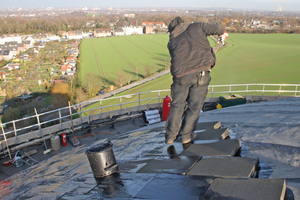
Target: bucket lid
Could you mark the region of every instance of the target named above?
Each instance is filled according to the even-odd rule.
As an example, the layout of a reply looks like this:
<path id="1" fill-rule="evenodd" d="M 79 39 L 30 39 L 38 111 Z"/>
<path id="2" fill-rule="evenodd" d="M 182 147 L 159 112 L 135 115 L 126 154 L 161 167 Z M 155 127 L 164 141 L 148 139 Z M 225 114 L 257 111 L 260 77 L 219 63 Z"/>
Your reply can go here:
<path id="1" fill-rule="evenodd" d="M 102 143 L 94 145 L 88 148 L 85 152 L 87 154 L 98 153 L 109 149 L 113 147 L 113 145 L 110 141 L 106 143 Z"/>

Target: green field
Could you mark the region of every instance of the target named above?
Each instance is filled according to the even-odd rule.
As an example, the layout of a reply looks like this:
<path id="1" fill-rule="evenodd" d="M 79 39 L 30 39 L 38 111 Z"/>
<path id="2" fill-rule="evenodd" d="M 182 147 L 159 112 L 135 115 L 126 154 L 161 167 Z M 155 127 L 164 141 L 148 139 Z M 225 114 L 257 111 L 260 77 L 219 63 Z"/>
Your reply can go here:
<path id="1" fill-rule="evenodd" d="M 228 44 L 217 52 L 217 62 L 211 73 L 212 80 L 210 85 L 240 84 L 247 83 L 296 84 L 300 84 L 299 72 L 300 72 L 300 34 L 230 34 L 226 42 Z M 144 35 L 131 37 L 126 37 L 136 44 L 138 44 L 143 48 L 155 55 L 162 60 L 166 57 L 169 59 L 166 44 L 168 40 L 168 35 Z M 152 81 L 124 92 L 118 95 L 124 95 L 147 91 L 169 89 L 172 82 L 172 76 L 169 74 L 165 76 Z M 155 62 L 155 59 L 148 54 L 133 45 L 129 45 L 130 47 L 120 45 L 118 48 L 122 48 L 124 52 L 127 49 L 135 49 L 136 54 L 138 51 L 140 59 L 135 62 L 133 52 L 124 53 L 132 62 L 142 66 L 149 62 L 156 64 L 156 69 L 159 69 L 163 62 Z M 110 41 L 117 45 L 118 41 L 124 42 L 123 45 L 127 44 L 122 37 L 117 37 L 113 38 L 102 38 Z M 107 56 L 115 57 L 114 61 L 122 64 L 122 60 L 117 56 L 110 55 L 117 53 L 107 51 Z M 211 40 L 211 46 L 215 45 Z M 128 68 L 126 65 L 120 65 Z M 149 49 L 146 45 L 150 45 Z M 84 40 L 84 43 L 89 40 Z M 97 41 L 101 39 L 94 39 Z M 92 60 L 92 55 L 90 55 Z"/>
<path id="2" fill-rule="evenodd" d="M 231 84 L 254 83 L 284 83 L 295 84 L 300 83 L 298 76 L 300 71 L 300 35 L 296 34 L 230 34 L 226 41 L 228 45 L 217 52 L 217 63 L 211 73 L 212 78 L 211 85 Z M 80 76 L 83 81 L 85 78 L 84 74 L 89 72 L 98 73 L 101 77 L 103 73 L 107 80 L 114 80 L 117 70 L 123 70 L 132 75 L 134 81 L 137 67 L 140 78 L 146 65 L 152 66 L 152 73 L 165 69 L 165 59 L 168 63 L 170 59 L 166 45 L 168 41 L 168 34 L 161 34 L 157 35 L 145 35 L 88 39 L 82 41 L 81 51 L 82 53 L 81 59 L 82 67 Z M 171 83 L 171 75 L 167 76 L 133 89 L 131 93 L 138 91 L 144 91 L 164 89 L 168 89 Z M 97 67 L 95 55 L 98 55 L 101 66 L 101 70 Z M 97 53 L 93 53 L 92 43 Z"/>
<path id="3" fill-rule="evenodd" d="M 104 80 L 104 85 L 107 86 L 111 85 L 116 77 L 118 71 L 124 71 L 128 77 L 131 77 L 131 81 L 134 81 L 138 79 L 143 78 L 146 72 L 145 67 L 150 69 L 151 74 L 163 70 L 168 65 L 170 58 L 166 47 L 168 40 L 168 34 L 160 34 L 158 35 L 139 35 L 116 37 L 112 37 L 88 39 L 83 40 L 81 46 L 81 63 L 80 78 L 83 84 L 87 83 L 87 78 L 86 74 L 92 73 L 98 75 L 98 77 Z"/>

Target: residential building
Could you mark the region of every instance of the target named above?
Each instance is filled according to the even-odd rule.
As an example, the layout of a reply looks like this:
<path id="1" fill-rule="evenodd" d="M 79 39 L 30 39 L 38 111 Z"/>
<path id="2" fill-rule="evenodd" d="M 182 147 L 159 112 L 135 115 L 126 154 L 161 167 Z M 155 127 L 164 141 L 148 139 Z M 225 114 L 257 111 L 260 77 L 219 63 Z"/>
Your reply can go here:
<path id="1" fill-rule="evenodd" d="M 51 36 L 50 37 L 49 35 L 48 40 L 53 41 L 58 41 L 62 39 L 58 36 L 54 35 Z"/>
<path id="2" fill-rule="evenodd" d="M 99 37 L 97 38 L 104 37 L 108 37 L 112 36 L 112 30 L 110 29 L 95 29 L 94 32 L 94 37 Z"/>
<path id="3" fill-rule="evenodd" d="M 164 22 L 142 22 L 141 25 L 144 26 L 153 26 L 154 30 L 156 28 L 167 28 L 167 27 Z"/>
<path id="4" fill-rule="evenodd" d="M 16 69 L 20 69 L 20 64 L 19 63 L 15 63 L 11 62 L 7 64 L 1 69 L 12 71 L 10 70 Z"/>
<path id="5" fill-rule="evenodd" d="M 82 31 L 76 30 L 78 31 L 68 31 L 67 35 L 67 39 L 69 40 L 76 39 L 82 39 L 83 37 Z"/>
<path id="6" fill-rule="evenodd" d="M 129 14 L 124 14 L 123 17 L 132 18 L 136 17 L 135 16 L 135 14 L 133 13 Z"/>
<path id="7" fill-rule="evenodd" d="M 124 28 L 123 26 L 124 34 L 127 35 L 134 35 L 143 34 L 143 27 L 141 26 L 125 26 Z"/>
<path id="8" fill-rule="evenodd" d="M 120 27 L 116 27 L 115 29 L 114 27 L 113 35 L 116 36 L 124 36 L 125 35 L 124 30 Z"/>
<path id="9" fill-rule="evenodd" d="M 0 60 L 9 60 L 13 58 L 13 55 L 11 51 L 9 50 L 0 50 Z"/>
<path id="10" fill-rule="evenodd" d="M 48 37 L 50 34 L 38 33 L 40 34 L 34 34 L 33 37 L 34 42 L 48 42 L 48 40 L 49 42 Z"/>
<path id="11" fill-rule="evenodd" d="M 19 34 L 3 34 L 0 38 L 0 44 L 5 44 L 5 42 L 15 42 L 20 43 L 22 42 L 21 35 Z"/>
<path id="12" fill-rule="evenodd" d="M 32 37 L 28 37 L 22 42 L 26 44 L 25 45 L 26 49 L 28 49 L 32 47 L 33 47 L 35 41 Z"/>
<path id="13" fill-rule="evenodd" d="M 155 32 L 153 26 L 144 26 L 143 31 L 144 34 L 155 34 Z"/>

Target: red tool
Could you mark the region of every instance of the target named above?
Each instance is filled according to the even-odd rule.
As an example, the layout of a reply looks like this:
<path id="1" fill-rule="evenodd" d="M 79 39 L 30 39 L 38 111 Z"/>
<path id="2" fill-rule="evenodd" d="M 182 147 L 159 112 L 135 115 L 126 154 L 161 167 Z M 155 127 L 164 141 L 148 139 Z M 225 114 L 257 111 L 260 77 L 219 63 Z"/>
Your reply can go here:
<path id="1" fill-rule="evenodd" d="M 171 105 L 170 106 L 171 102 L 171 98 L 168 96 L 166 96 L 163 100 L 163 110 L 162 117 L 162 121 L 166 121 L 169 114 L 169 112 Z"/>

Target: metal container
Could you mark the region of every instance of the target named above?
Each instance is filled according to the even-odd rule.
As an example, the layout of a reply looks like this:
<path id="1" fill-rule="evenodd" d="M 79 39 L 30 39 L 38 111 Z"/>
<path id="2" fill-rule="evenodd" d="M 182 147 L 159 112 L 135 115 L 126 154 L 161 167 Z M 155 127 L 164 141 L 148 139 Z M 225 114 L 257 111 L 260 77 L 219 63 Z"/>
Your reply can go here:
<path id="1" fill-rule="evenodd" d="M 52 150 L 59 150 L 60 148 L 60 139 L 58 135 L 52 135 L 50 139 L 51 143 L 51 146 Z"/>
<path id="2" fill-rule="evenodd" d="M 95 178 L 100 178 L 111 174 L 119 170 L 118 169 L 118 168 L 113 151 L 113 145 L 110 141 L 106 143 L 102 143 L 94 145 L 88 148 L 85 152 L 87 156 L 93 173 Z"/>

